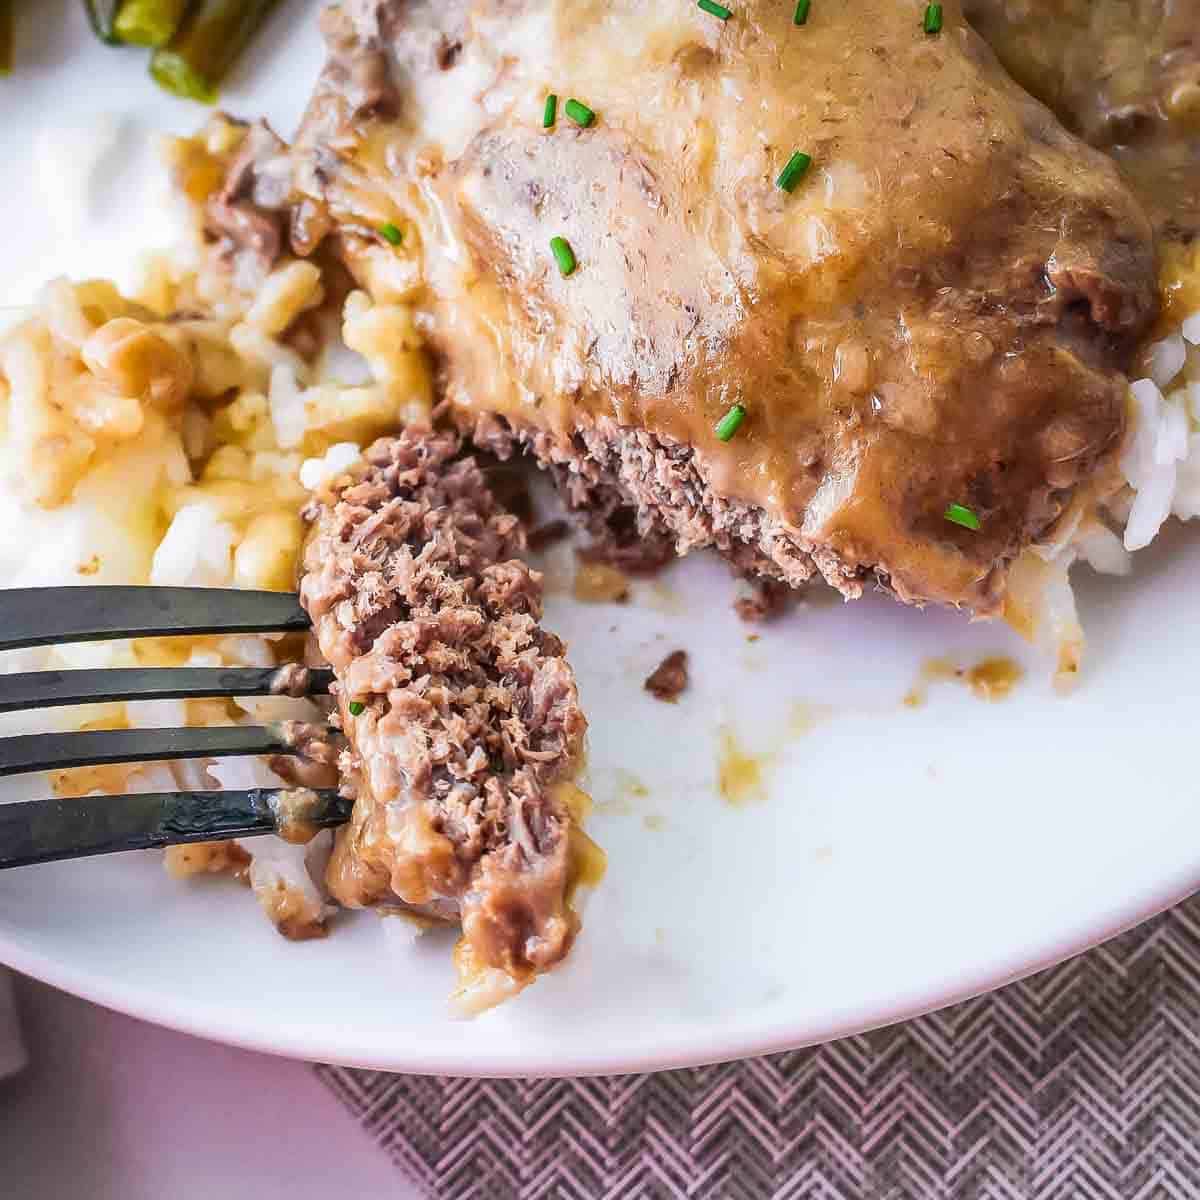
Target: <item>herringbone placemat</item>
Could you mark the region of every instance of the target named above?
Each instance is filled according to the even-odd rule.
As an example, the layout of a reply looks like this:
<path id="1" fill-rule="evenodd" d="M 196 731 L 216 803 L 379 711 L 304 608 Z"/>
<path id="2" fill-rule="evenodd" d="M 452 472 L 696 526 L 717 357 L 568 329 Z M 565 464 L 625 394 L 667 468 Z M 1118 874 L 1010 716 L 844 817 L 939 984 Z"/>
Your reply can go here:
<path id="1" fill-rule="evenodd" d="M 1196 1200 L 1200 1195 L 1200 895 L 1093 951 L 995 993 L 898 1026 L 819 1047 L 740 1063 L 652 1075 L 572 1080 L 489 1081 L 415 1077 L 321 1067 L 319 1072 L 400 1166 L 435 1200 L 947 1200 Z"/>

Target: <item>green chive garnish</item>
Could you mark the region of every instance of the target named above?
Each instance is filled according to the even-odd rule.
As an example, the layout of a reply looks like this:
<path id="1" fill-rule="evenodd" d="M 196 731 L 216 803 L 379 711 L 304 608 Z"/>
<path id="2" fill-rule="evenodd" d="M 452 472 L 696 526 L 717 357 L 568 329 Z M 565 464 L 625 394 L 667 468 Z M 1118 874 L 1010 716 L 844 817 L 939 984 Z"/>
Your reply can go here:
<path id="1" fill-rule="evenodd" d="M 557 94 L 552 93 L 546 96 L 543 117 L 543 128 L 550 129 L 555 125 L 557 110 L 558 97 Z"/>
<path id="2" fill-rule="evenodd" d="M 740 404 L 734 404 L 716 426 L 715 431 L 717 438 L 724 443 L 730 441 L 744 422 L 746 415 L 746 408 Z"/>
<path id="3" fill-rule="evenodd" d="M 811 6 L 811 0 L 798 0 L 795 10 L 794 17 L 794 25 L 798 26 L 802 26 L 806 24 L 809 14 Z"/>
<path id="4" fill-rule="evenodd" d="M 595 112 L 574 98 L 570 98 L 565 105 L 566 115 L 579 126 L 585 128 L 589 127 L 595 120 Z"/>
<path id="5" fill-rule="evenodd" d="M 787 192 L 791 193 L 797 185 L 810 166 L 812 161 L 811 156 L 800 151 L 796 151 L 791 157 L 777 179 L 777 186 Z"/>
<path id="6" fill-rule="evenodd" d="M 574 253 L 568 241 L 561 237 L 553 237 L 550 243 L 550 247 L 563 277 L 569 276 L 576 270 L 577 262 Z"/>
<path id="7" fill-rule="evenodd" d="M 941 3 L 928 3 L 924 15 L 923 26 L 924 32 L 931 35 L 940 33 L 943 26 L 943 7 Z"/>
<path id="8" fill-rule="evenodd" d="M 713 0 L 698 0 L 698 7 L 705 12 L 717 17 L 723 21 L 727 21 L 732 14 L 731 10 L 718 3 Z"/>
<path id="9" fill-rule="evenodd" d="M 388 223 L 381 225 L 378 229 L 379 234 L 388 242 L 393 246 L 399 246 L 403 240 L 403 233 L 401 229 L 393 223 Z"/>
<path id="10" fill-rule="evenodd" d="M 348 704 L 349 713 L 353 716 L 360 716 L 365 710 L 365 705 L 361 702 L 353 701 Z"/>
<path id="11" fill-rule="evenodd" d="M 950 503 L 943 514 L 945 520 L 977 532 L 981 527 L 980 519 L 971 508 L 957 503 Z"/>

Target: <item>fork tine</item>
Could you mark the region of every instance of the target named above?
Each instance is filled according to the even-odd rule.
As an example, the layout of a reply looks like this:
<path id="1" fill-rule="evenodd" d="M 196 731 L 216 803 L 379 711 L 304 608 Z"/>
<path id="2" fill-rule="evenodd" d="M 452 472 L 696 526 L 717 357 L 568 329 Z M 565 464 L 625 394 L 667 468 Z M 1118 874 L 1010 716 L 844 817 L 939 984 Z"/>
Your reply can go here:
<path id="1" fill-rule="evenodd" d="M 188 758 L 270 754 L 296 754 L 296 749 L 279 726 L 218 726 L 157 729 L 125 729 L 80 731 L 16 736 L 0 739 L 0 776 L 89 765 Z"/>
<path id="2" fill-rule="evenodd" d="M 135 849 L 148 849 L 174 844 L 270 834 L 277 831 L 275 810 L 285 789 L 255 789 L 243 791 L 177 792 L 60 798 L 0 805 L 0 869 Z M 320 789 L 304 816 L 322 829 L 348 821 L 353 802 L 340 797 L 334 789 Z"/>
<path id="3" fill-rule="evenodd" d="M 254 632 L 303 631 L 311 624 L 296 594 L 229 589 L 120 586 L 76 586 L 48 588 L 0 589 L 0 650 L 59 643 L 145 636 Z"/>
<path id="4" fill-rule="evenodd" d="M 156 699 L 179 699 L 228 696 L 255 696 L 275 694 L 281 668 L 134 668 L 35 672 L 0 676 L 0 713 L 29 709 L 102 702 Z M 313 695 L 327 692 L 333 673 L 325 669 L 310 669 L 305 680 L 305 694 Z"/>

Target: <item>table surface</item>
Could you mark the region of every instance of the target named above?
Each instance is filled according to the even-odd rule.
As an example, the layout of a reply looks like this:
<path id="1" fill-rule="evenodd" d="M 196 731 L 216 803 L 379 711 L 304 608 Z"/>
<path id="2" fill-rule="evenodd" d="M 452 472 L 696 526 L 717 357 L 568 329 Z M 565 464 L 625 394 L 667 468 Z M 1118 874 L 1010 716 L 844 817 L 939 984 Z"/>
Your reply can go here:
<path id="1" fill-rule="evenodd" d="M 30 980 L 17 978 L 17 1002 L 30 1052 L 30 1066 L 19 1077 L 0 1084 L 0 1158 L 4 1195 L 39 1200 L 210 1200 L 214 1196 L 327 1200 L 334 1195 L 373 1200 L 418 1200 L 418 1194 L 304 1064 L 237 1050 L 155 1027 L 95 1006 Z"/>

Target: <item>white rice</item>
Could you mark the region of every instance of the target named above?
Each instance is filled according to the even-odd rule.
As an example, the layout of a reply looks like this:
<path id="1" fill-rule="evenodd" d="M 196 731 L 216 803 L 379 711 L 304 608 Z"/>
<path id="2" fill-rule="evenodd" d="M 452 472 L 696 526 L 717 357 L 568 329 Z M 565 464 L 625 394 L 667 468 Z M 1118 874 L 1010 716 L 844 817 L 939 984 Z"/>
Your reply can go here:
<path id="1" fill-rule="evenodd" d="M 202 503 L 186 504 L 178 511 L 154 553 L 150 573 L 150 583 L 157 586 L 185 586 L 226 587 L 231 584 L 233 575 L 233 552 L 238 539 L 234 526 L 219 519 L 212 506 Z"/>
<path id="2" fill-rule="evenodd" d="M 1005 613 L 1012 625 L 1055 661 L 1054 682 L 1061 691 L 1077 683 L 1086 645 L 1068 573 L 1076 562 L 1085 562 L 1100 574 L 1127 575 L 1133 568 L 1132 553 L 1149 545 L 1171 515 L 1187 520 L 1200 514 L 1200 317 L 1199 312 L 1182 323 L 1182 333 L 1173 333 L 1150 346 L 1145 354 L 1146 375 L 1130 383 L 1131 430 L 1118 462 L 1126 487 L 1108 498 L 1098 514 L 1078 508 L 1063 518 L 1050 541 L 1029 549 L 1011 568 Z"/>
<path id="3" fill-rule="evenodd" d="M 1187 520 L 1200 513 L 1200 348 L 1200 312 L 1184 321 L 1182 333 L 1169 336 L 1151 346 L 1146 359 L 1150 376 L 1133 381 L 1130 388 L 1135 412 L 1135 427 L 1120 460 L 1121 471 L 1134 493 L 1124 533 L 1124 546 L 1132 552 L 1150 544 L 1170 514 Z"/>
<path id="4" fill-rule="evenodd" d="M 302 465 L 300 471 L 300 482 L 308 491 L 315 491 L 344 471 L 361 456 L 361 451 L 356 443 L 337 443 L 328 449 L 320 458 L 308 459 Z"/>
<path id="5" fill-rule="evenodd" d="M 289 365 L 279 364 L 272 369 L 270 378 L 269 399 L 271 417 L 277 443 L 281 448 L 292 449 L 302 444 L 306 428 L 306 397 L 299 385 L 295 371 Z"/>

